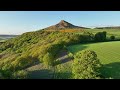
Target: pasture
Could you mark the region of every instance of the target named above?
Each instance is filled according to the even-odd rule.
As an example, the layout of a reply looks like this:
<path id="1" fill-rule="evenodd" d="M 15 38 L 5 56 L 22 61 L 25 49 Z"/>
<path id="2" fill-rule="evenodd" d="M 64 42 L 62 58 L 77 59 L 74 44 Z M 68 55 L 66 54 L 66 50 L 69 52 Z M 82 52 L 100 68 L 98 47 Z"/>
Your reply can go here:
<path id="1" fill-rule="evenodd" d="M 75 54 L 77 52 L 81 50 L 86 50 L 86 49 L 95 51 L 97 53 L 98 57 L 100 60 L 100 61 L 103 65 L 101 69 L 102 74 L 103 72 L 104 77 L 109 78 L 109 77 L 117 79 L 115 78 L 119 78 L 120 80 L 120 41 L 114 41 L 112 42 L 103 42 L 99 43 L 83 44 L 73 45 L 68 47 L 68 49 L 71 53 Z"/>
<path id="2" fill-rule="evenodd" d="M 87 29 L 84 31 L 86 31 L 90 32 L 94 34 L 98 32 L 106 31 L 107 33 L 107 38 L 108 38 L 113 35 L 117 38 L 120 38 L 120 29 Z"/>

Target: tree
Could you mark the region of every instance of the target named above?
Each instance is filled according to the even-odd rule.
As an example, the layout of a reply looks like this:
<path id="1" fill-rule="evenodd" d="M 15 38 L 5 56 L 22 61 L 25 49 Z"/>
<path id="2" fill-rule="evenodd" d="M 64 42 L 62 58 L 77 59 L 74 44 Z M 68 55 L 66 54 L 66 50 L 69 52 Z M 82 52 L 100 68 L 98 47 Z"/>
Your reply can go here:
<path id="1" fill-rule="evenodd" d="M 43 61 L 46 66 L 53 66 L 54 64 L 54 58 L 52 54 L 51 53 L 47 53 L 43 58 Z"/>
<path id="2" fill-rule="evenodd" d="M 18 71 L 17 71 L 12 74 L 12 78 L 15 79 L 24 79 L 28 78 L 28 72 L 24 70 L 20 70 Z"/>
<path id="3" fill-rule="evenodd" d="M 95 41 L 99 42 L 100 41 L 105 41 L 106 39 L 106 33 L 107 35 L 106 31 L 102 31 L 104 32 L 99 32 L 95 34 L 95 38 L 94 36 Z"/>
<path id="4" fill-rule="evenodd" d="M 86 50 L 82 50 L 84 51 L 79 51 L 79 52 L 75 54 L 75 59 L 73 63 L 73 65 L 72 72 L 75 79 L 95 79 L 100 78 L 99 75 L 100 75 L 99 71 L 100 72 L 99 70 L 101 66 L 101 65 L 98 58 L 97 59 L 97 55 L 94 51 Z"/>
<path id="5" fill-rule="evenodd" d="M 111 40 L 115 40 L 115 36 L 111 36 L 110 38 Z"/>
<path id="6" fill-rule="evenodd" d="M 106 39 L 106 36 L 107 32 L 105 31 L 102 32 L 103 37 L 103 41 L 107 40 Z"/>
<path id="7" fill-rule="evenodd" d="M 94 39 L 94 34 L 86 31 L 82 34 L 88 36 L 88 40 L 91 41 L 95 40 Z"/>

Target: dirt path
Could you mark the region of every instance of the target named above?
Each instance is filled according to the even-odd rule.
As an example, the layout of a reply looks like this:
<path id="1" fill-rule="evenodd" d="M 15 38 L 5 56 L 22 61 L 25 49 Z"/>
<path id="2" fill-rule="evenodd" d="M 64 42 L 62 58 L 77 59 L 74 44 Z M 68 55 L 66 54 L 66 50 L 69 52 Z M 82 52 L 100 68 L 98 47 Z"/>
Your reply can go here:
<path id="1" fill-rule="evenodd" d="M 58 58 L 60 60 L 61 64 L 64 63 L 68 62 L 68 61 L 72 60 L 72 59 L 68 57 L 68 52 L 65 50 L 63 50 L 59 53 Z"/>
<path id="2" fill-rule="evenodd" d="M 27 72 L 28 70 L 29 74 L 29 78 L 32 79 L 52 79 L 54 74 L 54 68 L 49 69 L 42 63 L 36 63 L 36 65 L 34 65 L 26 69 Z M 71 60 L 73 60 L 66 55 L 68 54 L 67 51 L 63 50 L 59 53 L 58 58 L 60 60 L 60 64 L 66 63 L 67 62 Z"/>
<path id="3" fill-rule="evenodd" d="M 27 72 L 28 70 L 29 74 L 29 78 L 32 79 L 51 79 L 53 75 L 53 74 L 52 70 L 51 70 L 46 67 L 45 66 L 43 63 L 39 63 L 39 64 L 33 66 L 26 69 Z"/>

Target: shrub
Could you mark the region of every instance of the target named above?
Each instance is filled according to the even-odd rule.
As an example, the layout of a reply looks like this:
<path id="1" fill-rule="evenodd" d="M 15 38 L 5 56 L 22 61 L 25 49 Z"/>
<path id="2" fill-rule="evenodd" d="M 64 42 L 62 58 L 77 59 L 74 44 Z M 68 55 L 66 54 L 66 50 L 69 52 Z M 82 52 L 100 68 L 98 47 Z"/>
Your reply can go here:
<path id="1" fill-rule="evenodd" d="M 101 77 L 99 77 L 100 75 L 99 70 L 101 65 L 98 58 L 97 57 L 96 53 L 93 51 L 88 50 L 84 50 L 79 52 L 77 54 L 76 52 L 75 59 L 73 65 L 72 72 L 75 79 L 96 79 Z"/>
<path id="2" fill-rule="evenodd" d="M 54 58 L 52 54 L 51 53 L 47 53 L 43 58 L 43 61 L 46 66 L 53 66 L 54 64 Z"/>
<path id="3" fill-rule="evenodd" d="M 43 62 L 43 56 L 39 55 L 38 58 L 39 61 L 42 62 Z"/>
<path id="4" fill-rule="evenodd" d="M 26 68 L 31 65 L 35 62 L 37 61 L 35 60 L 33 60 L 35 59 L 30 56 L 23 56 L 25 55 L 21 56 L 17 58 L 16 59 L 16 60 L 12 62 L 12 64 L 14 68 L 15 72 L 16 70 L 20 70 Z"/>
<path id="5" fill-rule="evenodd" d="M 84 32 L 83 35 L 86 36 L 88 42 L 91 41 L 95 40 L 94 39 L 94 34 L 93 34 L 89 32 Z"/>
<path id="6" fill-rule="evenodd" d="M 110 40 L 115 40 L 115 36 L 110 36 Z"/>
<path id="7" fill-rule="evenodd" d="M 13 78 L 16 79 L 26 79 L 28 76 L 28 72 L 24 70 L 19 70 L 21 71 L 17 71 L 13 73 Z"/>
<path id="8" fill-rule="evenodd" d="M 106 39 L 107 32 L 105 31 L 102 32 L 103 36 L 103 41 L 107 40 Z"/>
<path id="9" fill-rule="evenodd" d="M 13 64 L 6 63 L 8 64 L 5 64 L 2 68 L 2 70 L 5 70 L 14 71 L 14 69 L 12 65 Z"/>
<path id="10" fill-rule="evenodd" d="M 108 34 L 104 31 L 102 32 L 100 32 L 96 33 L 94 38 L 96 42 L 103 41 L 107 40 L 106 39 L 106 34 Z"/>
<path id="11" fill-rule="evenodd" d="M 68 55 L 69 58 L 73 58 L 73 54 L 69 52 Z"/>
<path id="12" fill-rule="evenodd" d="M 0 76 L 1 74 L 0 78 L 3 79 L 9 79 L 13 77 L 11 77 L 12 73 L 12 72 L 8 70 L 0 70 Z"/>

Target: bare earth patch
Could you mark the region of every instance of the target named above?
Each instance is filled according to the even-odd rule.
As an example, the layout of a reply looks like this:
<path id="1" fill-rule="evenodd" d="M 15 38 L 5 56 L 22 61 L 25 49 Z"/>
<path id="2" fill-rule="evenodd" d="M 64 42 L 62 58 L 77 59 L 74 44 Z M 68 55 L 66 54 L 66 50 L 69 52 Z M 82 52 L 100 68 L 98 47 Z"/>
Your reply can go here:
<path id="1" fill-rule="evenodd" d="M 26 69 L 27 72 L 28 70 L 29 74 L 29 78 L 32 79 L 52 79 L 54 77 L 55 71 L 53 70 L 55 70 L 53 66 L 53 68 L 49 68 L 47 67 L 42 63 L 36 63 L 36 65 L 34 65 Z M 57 59 L 61 62 L 58 64 L 63 64 L 68 62 L 72 60 L 72 59 L 68 57 L 68 52 L 66 50 L 62 50 L 58 55 L 58 58 Z"/>
<path id="2" fill-rule="evenodd" d="M 64 63 L 68 62 L 72 60 L 69 56 L 68 58 L 68 52 L 66 50 L 62 50 L 59 54 L 58 56 L 58 60 L 60 60 L 61 64 Z"/>

